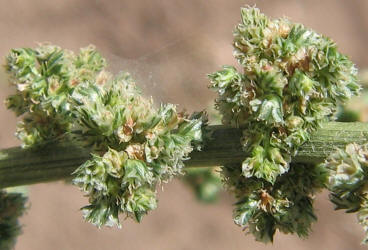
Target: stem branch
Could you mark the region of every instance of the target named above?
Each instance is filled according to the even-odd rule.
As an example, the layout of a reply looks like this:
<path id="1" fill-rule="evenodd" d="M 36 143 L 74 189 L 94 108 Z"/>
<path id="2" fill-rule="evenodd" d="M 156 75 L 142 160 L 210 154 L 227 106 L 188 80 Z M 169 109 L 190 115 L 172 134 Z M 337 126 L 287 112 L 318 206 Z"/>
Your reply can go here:
<path id="1" fill-rule="evenodd" d="M 39 150 L 31 149 L 24 149 L 17 147 L 0 150 L 0 188 L 66 179 L 72 177 L 71 174 L 77 167 L 90 158 L 90 153 L 88 150 L 71 145 L 65 145 L 53 144 Z M 354 142 L 358 144 L 362 144 L 367 142 L 368 134 L 368 124 L 356 122 L 354 123 L 331 122 L 325 124 L 313 134 L 310 141 L 301 146 L 292 161 L 302 163 L 318 163 L 322 161 L 333 151 L 337 148 L 344 148 L 346 144 Z M 230 128 L 223 126 L 209 126 L 208 129 L 211 139 L 207 139 L 203 148 L 201 151 L 195 151 L 190 154 L 191 159 L 185 162 L 187 167 L 221 166 L 221 165 L 241 162 L 246 156 L 240 144 L 241 131 L 238 129 Z"/>

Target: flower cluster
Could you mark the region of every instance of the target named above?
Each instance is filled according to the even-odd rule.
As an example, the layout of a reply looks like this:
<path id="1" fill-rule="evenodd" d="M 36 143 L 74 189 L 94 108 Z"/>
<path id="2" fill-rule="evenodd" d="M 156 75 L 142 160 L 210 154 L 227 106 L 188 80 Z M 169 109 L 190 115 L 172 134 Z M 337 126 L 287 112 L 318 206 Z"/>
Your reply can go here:
<path id="1" fill-rule="evenodd" d="M 360 224 L 363 226 L 366 233 L 366 236 L 363 243 L 368 244 L 368 188 L 367 184 L 368 180 L 368 145 L 347 144 L 345 150 L 338 149 L 327 158 L 324 163 L 320 164 L 321 166 L 329 171 L 328 188 L 331 192 L 330 199 L 335 205 L 335 209 L 346 209 L 347 213 L 357 212 L 357 216 Z"/>
<path id="2" fill-rule="evenodd" d="M 17 88 L 17 93 L 7 98 L 7 107 L 23 117 L 23 121 L 19 123 L 16 134 L 22 141 L 24 147 L 36 146 L 41 147 L 52 141 L 59 141 L 71 140 L 81 146 L 90 148 L 93 153 L 92 158 L 80 166 L 74 173 L 75 177 L 73 182 L 86 192 L 89 198 L 90 205 L 84 207 L 85 218 L 97 226 L 114 225 L 120 226 L 119 215 L 124 214 L 140 222 L 143 215 L 157 206 L 156 185 L 169 180 L 174 176 L 182 173 L 183 161 L 188 159 L 188 155 L 200 142 L 203 117 L 201 113 L 196 113 L 191 116 L 177 112 L 175 104 L 163 104 L 157 109 L 153 104 L 153 100 L 142 97 L 129 73 L 122 73 L 114 77 L 105 70 L 105 61 L 92 46 L 82 49 L 78 55 L 55 46 L 42 45 L 35 49 L 13 49 L 7 59 L 6 68 L 11 77 L 11 81 Z"/>
<path id="3" fill-rule="evenodd" d="M 113 79 L 106 78 L 105 82 L 101 84 L 89 83 L 82 83 L 75 90 L 71 97 L 75 107 L 74 114 L 78 118 L 75 133 L 79 135 L 79 140 L 93 148 L 95 152 L 100 152 L 100 155 L 95 154 L 92 159 L 86 162 L 75 171 L 74 183 L 78 185 L 88 194 L 91 205 L 83 208 L 87 220 L 99 226 L 104 225 L 120 225 L 118 215 L 124 213 L 138 221 L 149 211 L 156 208 L 156 184 L 167 181 L 175 175 L 182 173 L 183 161 L 193 149 L 191 143 L 201 140 L 201 129 L 202 121 L 199 114 L 188 117 L 176 111 L 176 107 L 170 104 L 164 105 L 157 109 L 153 106 L 152 101 L 144 98 L 140 95 L 131 77 L 125 73 Z"/>
<path id="4" fill-rule="evenodd" d="M 17 236 L 21 233 L 21 226 L 19 225 L 18 218 L 24 213 L 25 209 L 26 197 L 19 193 L 9 193 L 1 189 L 0 194 L 0 249 L 7 250 L 13 249 L 16 241 Z"/>
<path id="5" fill-rule="evenodd" d="M 267 182 L 263 182 L 254 177 L 250 178 L 241 178 L 242 172 L 238 165 L 228 165 L 224 167 L 223 174 L 227 188 L 234 193 L 238 200 L 235 205 L 236 206 L 233 213 L 234 221 L 237 225 L 242 226 L 255 236 L 256 240 L 264 242 L 272 242 L 274 234 L 278 230 L 284 233 L 295 233 L 300 237 L 304 237 L 308 236 L 312 222 L 316 221 L 316 216 L 313 207 L 313 197 L 318 191 L 324 187 L 327 179 L 327 172 L 323 167 L 310 165 L 298 165 L 291 162 L 289 172 L 279 177 L 274 184 Z"/>
<path id="6" fill-rule="evenodd" d="M 336 44 L 328 38 L 318 34 L 300 24 L 296 24 L 284 19 L 271 20 L 256 8 L 241 8 L 241 22 L 234 31 L 234 55 L 240 65 L 241 71 L 231 66 L 224 66 L 222 70 L 209 75 L 211 86 L 219 94 L 215 104 L 223 116 L 223 124 L 243 129 L 242 145 L 249 156 L 243 161 L 241 166 L 225 166 L 224 175 L 228 185 L 234 189 L 239 200 L 235 209 L 235 222 L 242 226 L 248 226 L 257 239 L 266 242 L 271 241 L 275 230 L 306 235 L 314 218 L 311 205 L 312 201 L 311 196 L 315 190 L 321 187 L 324 174 L 318 170 L 302 170 L 313 167 L 291 164 L 291 158 L 296 152 L 298 147 L 309 139 L 311 133 L 323 122 L 333 119 L 338 104 L 346 102 L 350 97 L 358 94 L 360 87 L 357 83 L 357 70 L 351 61 L 345 56 L 338 52 Z M 287 225 L 285 218 L 298 218 L 295 225 Z M 304 174 L 295 176 L 301 170 Z M 301 186 L 309 186 L 308 190 Z M 293 178 L 299 181 L 294 183 Z"/>
<path id="7" fill-rule="evenodd" d="M 99 72 L 106 66 L 105 61 L 100 54 L 96 52 L 93 46 L 83 48 L 77 56 L 71 51 L 64 50 L 59 47 L 51 45 L 42 45 L 35 49 L 27 48 L 13 49 L 7 57 L 5 67 L 10 77 L 10 82 L 17 87 L 16 94 L 9 96 L 6 101 L 7 107 L 15 112 L 18 116 L 23 115 L 23 120 L 17 125 L 16 135 L 22 142 L 23 147 L 42 145 L 53 140 L 59 140 L 67 135 L 66 132 L 70 131 L 73 120 L 69 98 L 75 87 L 81 82 L 94 80 Z"/>

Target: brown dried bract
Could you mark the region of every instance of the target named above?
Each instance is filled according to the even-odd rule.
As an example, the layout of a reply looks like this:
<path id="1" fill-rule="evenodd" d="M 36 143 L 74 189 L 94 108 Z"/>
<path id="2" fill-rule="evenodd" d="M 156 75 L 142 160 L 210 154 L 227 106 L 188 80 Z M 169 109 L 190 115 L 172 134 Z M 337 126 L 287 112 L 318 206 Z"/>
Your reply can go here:
<path id="1" fill-rule="evenodd" d="M 126 122 L 124 126 L 123 127 L 123 132 L 124 134 L 129 136 L 133 134 L 135 123 L 131 117 L 129 117 Z"/>
<path id="2" fill-rule="evenodd" d="M 266 190 L 261 190 L 260 193 L 260 197 L 261 201 L 260 208 L 264 210 L 265 211 L 271 211 L 272 203 L 274 199 L 271 195 L 268 194 Z"/>

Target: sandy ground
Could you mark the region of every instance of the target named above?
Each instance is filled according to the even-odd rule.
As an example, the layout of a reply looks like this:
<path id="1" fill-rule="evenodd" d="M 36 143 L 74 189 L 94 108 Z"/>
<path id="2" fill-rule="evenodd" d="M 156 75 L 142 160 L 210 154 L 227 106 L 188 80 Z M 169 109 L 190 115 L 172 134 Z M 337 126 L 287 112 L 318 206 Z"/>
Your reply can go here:
<path id="1" fill-rule="evenodd" d="M 0 0 L 0 56 L 4 57 L 13 47 L 36 46 L 37 42 L 49 42 L 74 50 L 93 43 L 109 61 L 111 71 L 127 70 L 132 73 L 145 93 L 154 96 L 155 100 L 175 103 L 189 110 L 201 110 L 209 105 L 214 96 L 207 88 L 206 74 L 214 71 L 224 64 L 235 64 L 232 54 L 232 30 L 239 19 L 239 7 L 247 3 L 261 8 L 263 12 L 274 17 L 287 16 L 333 38 L 339 45 L 342 51 L 350 55 L 360 68 L 368 68 L 368 57 L 365 52 L 368 41 L 368 2 L 359 0 L 344 1 L 318 0 L 231 1 L 211 0 L 205 1 L 185 0 L 100 1 L 96 0 L 10 1 Z M 363 232 L 354 215 L 347 215 L 341 212 L 331 212 L 333 208 L 325 194 L 319 195 L 316 204 L 319 221 L 314 225 L 312 234 L 306 241 L 296 237 L 277 234 L 274 245 L 265 245 L 255 242 L 251 236 L 245 236 L 241 229 L 234 225 L 231 218 L 232 198 L 224 193 L 217 204 L 208 206 L 196 202 L 191 192 L 178 180 L 164 186 L 164 191 L 160 193 L 159 208 L 144 219 L 140 225 L 126 220 L 122 229 L 98 229 L 83 221 L 79 209 L 87 202 L 77 188 L 63 183 L 40 184 L 29 187 L 30 209 L 22 219 L 24 233 L 19 239 L 16 250 L 51 250 L 151 249 L 155 250 L 172 249 L 312 249 L 364 249 L 359 243 L 363 236 Z M 0 147 L 4 148 L 20 144 L 13 136 L 16 121 L 15 116 L 0 105 Z M 12 90 L 8 86 L 4 73 L 0 71 L 1 88 L 0 97 L 2 101 Z"/>

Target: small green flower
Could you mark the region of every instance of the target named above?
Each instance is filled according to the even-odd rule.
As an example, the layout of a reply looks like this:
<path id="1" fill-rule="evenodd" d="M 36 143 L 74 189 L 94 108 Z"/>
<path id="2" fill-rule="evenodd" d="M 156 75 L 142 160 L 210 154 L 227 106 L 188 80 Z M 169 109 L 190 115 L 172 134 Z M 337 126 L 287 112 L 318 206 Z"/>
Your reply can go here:
<path id="1" fill-rule="evenodd" d="M 222 184 L 220 176 L 218 172 L 220 168 L 208 167 L 202 167 L 198 168 L 185 168 L 185 175 L 182 179 L 184 180 L 187 185 L 192 188 L 197 198 L 200 202 L 207 203 L 212 203 L 217 202 L 219 194 L 222 189 Z"/>
<path id="2" fill-rule="evenodd" d="M 283 118 L 282 103 L 280 98 L 276 96 L 272 95 L 266 95 L 263 100 L 256 99 L 252 100 L 249 104 L 250 104 L 252 109 L 255 113 L 255 119 L 258 120 L 264 121 L 266 124 L 283 123 Z"/>

